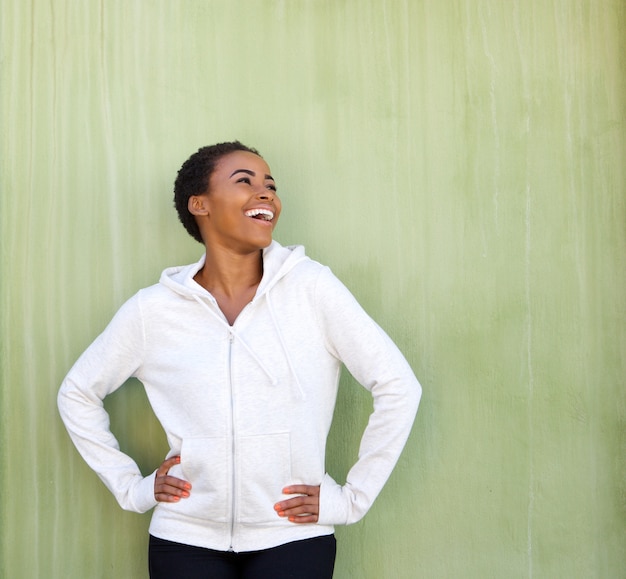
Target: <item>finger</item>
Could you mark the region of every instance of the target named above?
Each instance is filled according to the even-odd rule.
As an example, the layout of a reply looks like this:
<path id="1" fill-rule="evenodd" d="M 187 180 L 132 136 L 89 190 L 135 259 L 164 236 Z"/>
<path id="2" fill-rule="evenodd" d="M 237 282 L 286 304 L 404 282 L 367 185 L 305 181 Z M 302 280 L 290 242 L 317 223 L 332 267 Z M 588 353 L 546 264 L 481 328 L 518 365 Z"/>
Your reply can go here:
<path id="1" fill-rule="evenodd" d="M 287 518 L 291 522 L 302 523 L 307 522 L 305 523 L 317 522 L 319 517 L 319 512 L 317 509 L 313 509 L 308 506 L 303 506 L 296 509 L 292 509 L 285 511 L 278 511 L 277 513 L 279 517 Z"/>
<path id="2" fill-rule="evenodd" d="M 297 508 L 287 510 L 282 512 L 282 516 L 287 518 L 291 520 L 291 518 L 296 517 L 300 518 L 306 516 L 316 516 L 320 513 L 317 508 L 311 508 L 311 506 L 302 506 Z M 281 516 L 280 512 L 278 516 Z"/>
<path id="3" fill-rule="evenodd" d="M 282 518 L 286 518 L 292 522 L 317 522 L 319 514 L 319 501 L 309 501 L 291 502 L 288 507 L 283 508 L 278 505 L 274 506 L 278 516 Z"/>
<path id="4" fill-rule="evenodd" d="M 188 496 L 191 489 L 191 485 L 185 481 L 171 477 L 167 477 L 167 480 L 158 481 L 155 487 L 155 493 L 162 493 L 175 494 L 184 497 Z"/>
<path id="5" fill-rule="evenodd" d="M 314 523 L 318 522 L 318 515 L 310 515 L 306 516 L 292 516 L 288 518 L 289 521 L 293 523 L 299 524 L 308 523 Z"/>
<path id="6" fill-rule="evenodd" d="M 285 512 L 291 509 L 297 508 L 303 505 L 307 505 L 310 507 L 315 507 L 315 509 L 318 509 L 319 501 L 319 496 L 302 495 L 283 501 L 279 502 L 274 505 L 274 509 L 279 512 Z"/>
<path id="7" fill-rule="evenodd" d="M 155 493 L 155 499 L 159 502 L 177 502 L 182 499 L 189 498 L 186 496 L 180 496 L 176 494 L 171 494 L 164 492 Z"/>
<path id="8" fill-rule="evenodd" d="M 166 475 L 172 467 L 180 463 L 180 456 L 173 456 L 163 462 L 158 468 L 156 473 L 157 477 L 160 476 Z"/>
<path id="9" fill-rule="evenodd" d="M 319 497 L 303 496 L 299 496 L 288 500 L 279 502 L 275 505 L 275 509 L 285 511 L 298 508 L 302 506 L 313 508 L 317 508 L 319 504 Z"/>
<path id="10" fill-rule="evenodd" d="M 282 492 L 285 494 L 302 494 L 312 496 L 318 496 L 320 493 L 320 485 L 307 485 L 299 484 L 297 485 L 292 485 L 284 488 Z"/>

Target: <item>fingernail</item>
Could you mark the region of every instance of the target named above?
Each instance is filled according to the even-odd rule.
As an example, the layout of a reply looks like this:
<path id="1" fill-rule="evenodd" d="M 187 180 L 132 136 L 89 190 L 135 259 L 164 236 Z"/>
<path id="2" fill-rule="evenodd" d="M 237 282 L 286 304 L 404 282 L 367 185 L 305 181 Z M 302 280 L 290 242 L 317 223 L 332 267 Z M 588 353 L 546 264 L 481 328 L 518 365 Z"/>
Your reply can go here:
<path id="1" fill-rule="evenodd" d="M 185 491 L 182 492 L 182 497 L 185 498 L 189 497 L 190 496 L 189 492 Z"/>

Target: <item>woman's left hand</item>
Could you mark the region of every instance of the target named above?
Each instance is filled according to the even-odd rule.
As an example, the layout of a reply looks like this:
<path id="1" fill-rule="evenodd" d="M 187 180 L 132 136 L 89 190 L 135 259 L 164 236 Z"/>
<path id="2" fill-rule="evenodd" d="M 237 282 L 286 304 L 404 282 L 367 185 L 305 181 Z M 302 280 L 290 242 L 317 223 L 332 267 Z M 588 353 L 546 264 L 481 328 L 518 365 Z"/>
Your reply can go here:
<path id="1" fill-rule="evenodd" d="M 294 497 L 277 503 L 273 506 L 279 517 L 287 517 L 290 522 L 297 523 L 317 523 L 319 514 L 319 504 L 320 486 L 304 485 L 293 485 L 283 489 L 283 494 L 298 494 L 301 496 Z"/>

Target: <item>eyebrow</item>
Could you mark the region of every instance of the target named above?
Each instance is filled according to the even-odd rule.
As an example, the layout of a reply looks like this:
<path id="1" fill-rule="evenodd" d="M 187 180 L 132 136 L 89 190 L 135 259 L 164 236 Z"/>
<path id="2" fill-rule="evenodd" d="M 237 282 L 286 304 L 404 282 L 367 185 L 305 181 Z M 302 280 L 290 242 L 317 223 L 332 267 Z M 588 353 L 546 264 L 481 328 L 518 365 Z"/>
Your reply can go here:
<path id="1" fill-rule="evenodd" d="M 230 176 L 231 179 L 235 174 L 241 172 L 245 173 L 251 176 L 256 176 L 256 172 L 246 169 L 237 169 Z M 266 173 L 265 178 L 265 179 L 275 181 L 273 177 L 271 175 L 267 174 Z"/>

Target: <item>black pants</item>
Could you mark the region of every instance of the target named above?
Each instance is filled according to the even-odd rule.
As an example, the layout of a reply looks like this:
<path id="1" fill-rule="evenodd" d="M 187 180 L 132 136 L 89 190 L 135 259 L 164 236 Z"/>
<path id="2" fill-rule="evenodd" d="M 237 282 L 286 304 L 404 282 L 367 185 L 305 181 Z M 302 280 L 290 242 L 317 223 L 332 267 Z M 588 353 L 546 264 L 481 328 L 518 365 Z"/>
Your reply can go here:
<path id="1" fill-rule="evenodd" d="M 332 579 L 336 552 L 336 541 L 333 534 L 289 543 L 265 550 L 239 553 L 219 551 L 176 543 L 150 536 L 149 549 L 149 570 L 151 579 L 294 579 Z"/>

